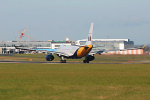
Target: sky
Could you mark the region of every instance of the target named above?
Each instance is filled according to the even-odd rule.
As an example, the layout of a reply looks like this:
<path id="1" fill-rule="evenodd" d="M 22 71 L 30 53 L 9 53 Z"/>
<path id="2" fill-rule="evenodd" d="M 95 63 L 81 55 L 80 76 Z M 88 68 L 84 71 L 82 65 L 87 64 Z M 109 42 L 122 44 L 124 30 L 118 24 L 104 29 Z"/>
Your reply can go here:
<path id="1" fill-rule="evenodd" d="M 69 37 L 73 41 L 87 38 L 89 31 L 90 25 L 93 21 L 94 25 L 93 36 L 94 39 L 129 39 L 136 44 L 150 44 L 150 0 L 0 0 L 0 41 L 11 41 L 18 40 L 20 33 L 17 31 L 23 31 L 25 27 L 27 29 L 25 33 L 35 40 L 39 41 L 56 40 L 65 40 L 65 37 Z M 23 37 L 22 40 L 30 40 L 25 37 Z"/>

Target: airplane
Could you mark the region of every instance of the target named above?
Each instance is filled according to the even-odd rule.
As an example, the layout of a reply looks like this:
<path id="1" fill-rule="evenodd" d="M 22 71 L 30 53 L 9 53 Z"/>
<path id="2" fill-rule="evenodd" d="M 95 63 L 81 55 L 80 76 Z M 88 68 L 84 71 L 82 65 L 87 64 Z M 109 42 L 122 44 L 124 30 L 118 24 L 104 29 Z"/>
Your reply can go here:
<path id="1" fill-rule="evenodd" d="M 144 49 L 146 46 L 146 44 L 141 47 L 133 48 L 127 48 L 127 50 L 131 50 L 140 49 Z"/>
<path id="2" fill-rule="evenodd" d="M 57 47 L 56 51 L 49 53 L 51 54 L 46 55 L 46 60 L 48 61 L 52 61 L 54 60 L 54 56 L 52 55 L 56 54 L 59 58 L 60 57 L 61 60 L 59 61 L 62 63 L 66 63 L 66 62 L 65 58 L 70 59 L 78 59 L 84 57 L 85 57 L 85 60 L 83 60 L 83 63 L 89 63 L 89 61 L 91 61 L 95 59 L 94 54 L 96 53 L 90 53 L 90 50 L 91 52 L 93 46 L 92 43 L 93 26 L 93 24 L 92 22 L 90 28 L 88 38 L 85 44 L 85 45 L 80 46 L 70 45 L 61 45 L 58 49 Z"/>
<path id="3" fill-rule="evenodd" d="M 121 51 L 130 50 L 143 49 L 146 47 L 146 43 L 145 45 L 141 46 L 143 47 L 139 46 L 141 47 L 136 47 L 123 49 L 113 50 L 109 50 L 103 52 L 114 51 Z"/>
<path id="4" fill-rule="evenodd" d="M 35 49 L 28 47 L 22 47 L 18 45 L 14 45 L 14 47 L 17 49 L 26 50 L 33 51 L 37 51 Z"/>
<path id="5" fill-rule="evenodd" d="M 23 47 L 16 45 L 14 45 L 16 49 L 25 50 L 31 51 L 35 51 L 48 52 L 52 52 L 56 51 L 56 49 L 52 49 L 40 48 L 27 47 Z"/>

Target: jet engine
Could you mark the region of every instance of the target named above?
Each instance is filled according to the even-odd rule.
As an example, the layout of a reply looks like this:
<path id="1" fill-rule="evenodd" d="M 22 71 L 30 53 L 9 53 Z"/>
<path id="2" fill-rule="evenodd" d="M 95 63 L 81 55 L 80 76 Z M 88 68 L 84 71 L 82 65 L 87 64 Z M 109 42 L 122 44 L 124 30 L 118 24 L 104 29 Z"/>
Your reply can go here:
<path id="1" fill-rule="evenodd" d="M 91 61 L 95 59 L 95 57 L 90 55 L 87 55 L 86 58 L 87 61 Z"/>
<path id="2" fill-rule="evenodd" d="M 54 56 L 52 54 L 48 54 L 47 56 L 46 54 L 46 60 L 49 61 L 50 61 L 54 60 Z"/>

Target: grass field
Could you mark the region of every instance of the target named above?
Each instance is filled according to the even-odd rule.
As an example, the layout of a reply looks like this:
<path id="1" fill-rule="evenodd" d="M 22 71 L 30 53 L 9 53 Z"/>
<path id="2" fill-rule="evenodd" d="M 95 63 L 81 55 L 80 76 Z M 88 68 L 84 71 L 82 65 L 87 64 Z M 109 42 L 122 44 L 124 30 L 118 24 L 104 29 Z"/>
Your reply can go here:
<path id="1" fill-rule="evenodd" d="M 2 64 L 1 62 L 0 67 L 0 100 L 150 100 L 150 64 L 21 64 L 23 63 L 17 64 Z"/>

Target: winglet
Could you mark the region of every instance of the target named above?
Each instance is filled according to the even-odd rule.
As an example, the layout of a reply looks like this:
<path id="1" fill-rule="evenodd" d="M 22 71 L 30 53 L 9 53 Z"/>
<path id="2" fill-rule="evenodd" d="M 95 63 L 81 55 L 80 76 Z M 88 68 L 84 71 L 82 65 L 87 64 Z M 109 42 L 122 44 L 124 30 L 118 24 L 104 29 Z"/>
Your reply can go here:
<path id="1" fill-rule="evenodd" d="M 92 40 L 93 28 L 93 24 L 95 23 L 91 23 L 91 26 L 89 32 L 88 39 L 85 45 L 92 45 Z"/>
<path id="2" fill-rule="evenodd" d="M 142 48 L 144 49 L 146 45 L 146 43 Z"/>

